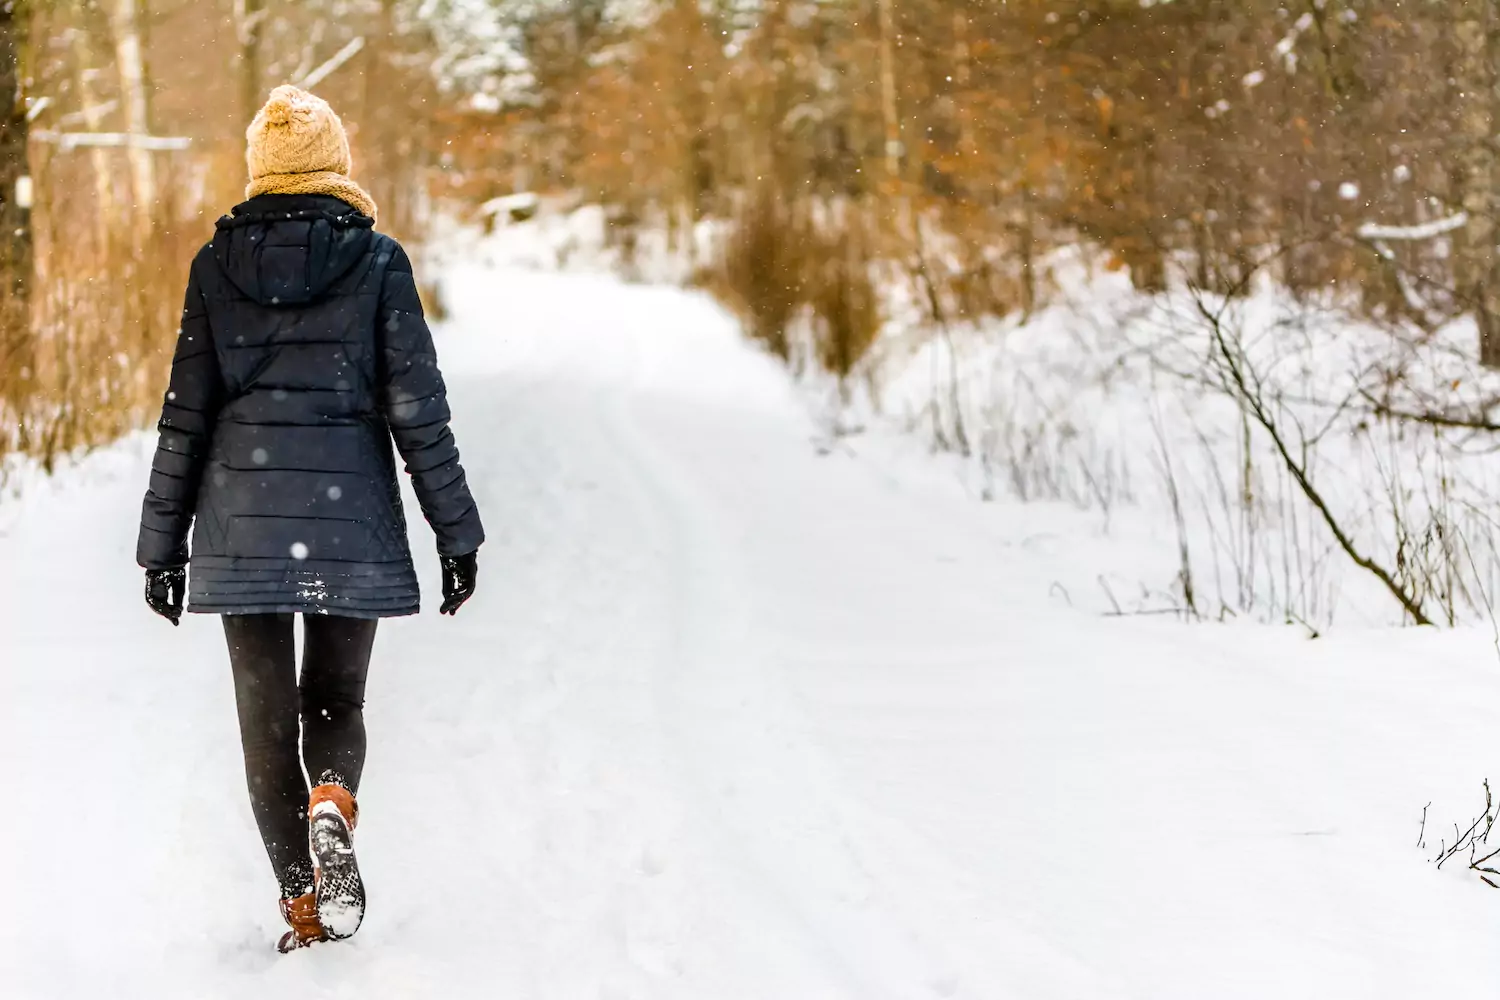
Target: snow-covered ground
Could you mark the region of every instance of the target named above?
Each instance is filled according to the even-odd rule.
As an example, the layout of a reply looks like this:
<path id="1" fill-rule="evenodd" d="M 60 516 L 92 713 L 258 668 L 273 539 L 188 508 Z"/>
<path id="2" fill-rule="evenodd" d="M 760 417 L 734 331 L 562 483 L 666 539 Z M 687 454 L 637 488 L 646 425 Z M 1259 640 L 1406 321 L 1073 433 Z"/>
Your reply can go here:
<path id="1" fill-rule="evenodd" d="M 1414 617 L 1377 576 L 1350 559 L 1338 534 L 1385 571 L 1429 621 L 1488 624 L 1500 590 L 1500 524 L 1491 511 L 1500 483 L 1495 435 L 1463 425 L 1477 418 L 1494 422 L 1500 375 L 1474 366 L 1477 331 L 1463 316 L 1427 332 L 1400 318 L 1363 319 L 1355 303 L 1336 294 L 1295 297 L 1263 275 L 1241 298 L 1200 297 L 1179 281 L 1164 295 L 1144 295 L 1096 249 L 1079 246 L 1056 251 L 1041 264 L 1046 301 L 1035 313 L 938 326 L 929 319 L 926 292 L 904 268 L 872 264 L 886 319 L 881 335 L 843 391 L 813 369 L 811 314 L 798 313 L 789 330 L 802 390 L 826 437 L 836 428 L 887 432 L 862 440 L 861 451 L 945 452 L 940 475 L 959 482 L 974 496 L 1059 504 L 1092 513 L 1090 526 L 1072 518 L 1067 537 L 1090 539 L 1090 559 L 1067 560 L 1056 581 L 1078 606 L 1124 612 L 1307 623 L 1312 629 L 1409 623 Z M 663 222 L 634 229 L 630 250 L 601 207 L 531 200 L 538 214 L 519 224 L 496 212 L 490 236 L 447 220 L 436 245 L 450 260 L 479 255 L 509 266 L 688 285 L 716 260 L 726 229 L 707 219 L 675 239 Z M 1220 313 L 1226 349 L 1242 354 L 1245 375 L 1337 525 L 1336 532 L 1289 471 L 1271 436 L 1226 383 L 1230 372 L 1199 307 Z M 1091 544 L 1098 533 L 1108 534 L 1107 549 Z M 1458 421 L 1448 427 L 1421 414 Z"/>
<path id="2" fill-rule="evenodd" d="M 1123 558 L 1096 518 L 1056 505 L 978 504 L 943 473 L 866 437 L 828 451 L 796 388 L 705 297 L 593 276 L 487 266 L 477 256 L 449 275 L 441 343 L 467 465 L 490 530 L 477 598 L 453 621 L 432 614 L 384 625 L 370 687 L 371 753 L 362 795 L 361 858 L 370 885 L 371 913 L 355 940 L 278 957 L 275 892 L 243 791 L 230 683 L 217 621 L 195 617 L 175 631 L 146 612 L 131 554 L 150 441 L 133 438 L 0 506 L 0 886 L 0 994 L 8 998 L 487 997 L 596 1000 L 1027 999 L 1495 998 L 1500 985 L 1500 897 L 1459 866 L 1437 872 L 1427 861 L 1450 823 L 1473 817 L 1485 775 L 1500 776 L 1500 659 L 1489 631 L 1341 630 L 1312 642 L 1301 629 L 1100 617 L 1056 585 Z M 429 597 L 437 586 L 429 533 L 415 530 Z M 1416 847 L 1423 806 L 1430 802 L 1427 849 Z"/>
<path id="3" fill-rule="evenodd" d="M 1350 545 L 1390 574 L 1430 621 L 1488 623 L 1500 592 L 1500 531 L 1492 501 L 1500 491 L 1496 435 L 1461 426 L 1462 420 L 1492 420 L 1500 377 L 1475 365 L 1477 333 L 1471 320 L 1458 319 L 1427 333 L 1403 322 L 1361 319 L 1334 296 L 1300 300 L 1265 279 L 1244 297 L 1226 301 L 1177 285 L 1161 296 L 1138 293 L 1124 273 L 1107 273 L 1086 249 L 1072 248 L 1048 258 L 1055 299 L 1032 315 L 953 325 L 944 337 L 917 314 L 900 284 L 889 282 L 892 319 L 865 367 L 882 411 L 872 421 L 907 426 L 918 443 L 940 439 L 970 458 L 950 463 L 974 493 L 1064 504 L 1088 511 L 1113 540 L 1112 553 L 1086 567 L 1103 578 L 1069 581 L 1074 598 L 1102 608 L 1185 610 L 1204 617 L 1307 622 L 1311 627 L 1387 625 L 1413 619 L 1376 575 L 1357 565 L 1289 469 L 1274 440 L 1232 386 L 1226 350 Z M 1461 425 L 1382 415 L 1381 406 L 1400 413 L 1453 418 Z M 1221 316 L 1223 342 L 1217 341 L 1199 306 Z"/>

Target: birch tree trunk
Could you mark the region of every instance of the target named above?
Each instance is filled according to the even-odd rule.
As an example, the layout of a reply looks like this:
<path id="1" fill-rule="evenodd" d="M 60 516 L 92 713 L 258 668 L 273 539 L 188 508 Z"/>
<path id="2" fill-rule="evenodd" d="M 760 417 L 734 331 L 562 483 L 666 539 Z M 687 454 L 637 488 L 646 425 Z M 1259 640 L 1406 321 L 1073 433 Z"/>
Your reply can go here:
<path id="1" fill-rule="evenodd" d="M 75 71 L 73 81 L 78 91 L 82 116 L 88 132 L 105 131 L 106 119 L 102 101 L 94 85 L 94 70 L 97 64 L 96 49 L 93 43 L 96 34 L 88 20 L 85 2 L 80 2 L 75 6 L 80 21 L 72 32 L 73 60 Z M 96 147 L 88 150 L 95 180 L 95 199 L 98 206 L 101 231 L 107 233 L 116 219 L 117 208 L 110 164 L 110 151 Z"/>
<path id="2" fill-rule="evenodd" d="M 115 0 L 111 12 L 125 130 L 130 136 L 143 137 L 150 134 L 149 105 L 140 22 L 139 0 Z M 152 151 L 139 144 L 131 144 L 127 150 L 132 184 L 134 216 L 137 236 L 142 238 L 151 232 L 157 195 Z"/>

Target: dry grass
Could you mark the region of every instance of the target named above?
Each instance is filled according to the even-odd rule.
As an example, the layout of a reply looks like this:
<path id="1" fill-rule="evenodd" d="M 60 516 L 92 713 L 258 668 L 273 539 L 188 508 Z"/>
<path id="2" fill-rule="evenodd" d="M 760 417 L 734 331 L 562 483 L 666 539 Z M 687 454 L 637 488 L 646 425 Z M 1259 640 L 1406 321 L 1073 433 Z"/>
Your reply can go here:
<path id="1" fill-rule="evenodd" d="M 213 159 L 163 158 L 160 182 L 164 197 L 154 210 L 150 230 L 98 209 L 87 159 L 56 157 L 35 167 L 44 181 L 33 216 L 35 263 L 29 302 L 0 290 L 0 455 L 18 452 L 33 457 L 50 470 L 61 456 L 98 446 L 151 422 L 157 413 L 178 326 L 188 263 L 210 233 L 215 212 L 208 210 Z"/>
<path id="2" fill-rule="evenodd" d="M 723 248 L 719 269 L 709 278 L 709 289 L 743 320 L 748 334 L 781 360 L 790 361 L 792 353 L 789 329 L 799 306 L 804 302 L 802 277 L 806 272 L 806 248 L 799 225 L 774 190 L 763 188 L 750 195 L 737 214 Z"/>
<path id="3" fill-rule="evenodd" d="M 809 360 L 843 381 L 849 377 L 877 339 L 882 320 L 880 299 L 871 276 L 874 260 L 868 227 L 856 211 L 813 210 L 813 206 L 789 206 L 770 189 L 763 189 L 745 201 L 730 226 L 717 267 L 703 280 L 710 290 L 743 320 L 747 333 L 784 362 L 801 363 L 793 328 L 805 320 L 810 331 Z"/>
<path id="4" fill-rule="evenodd" d="M 809 241 L 811 258 L 807 291 L 814 322 L 814 345 L 820 366 L 838 378 L 843 386 L 876 341 L 882 325 L 880 298 L 871 277 L 872 263 L 867 236 L 856 219 L 838 226 L 829 231 L 814 231 Z"/>

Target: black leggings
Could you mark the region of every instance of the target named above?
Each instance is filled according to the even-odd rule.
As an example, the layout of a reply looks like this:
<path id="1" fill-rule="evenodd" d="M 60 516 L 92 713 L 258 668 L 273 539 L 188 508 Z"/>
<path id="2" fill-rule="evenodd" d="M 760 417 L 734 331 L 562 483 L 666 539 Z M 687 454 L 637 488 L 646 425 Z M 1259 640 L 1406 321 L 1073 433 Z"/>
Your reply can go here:
<path id="1" fill-rule="evenodd" d="M 306 815 L 310 777 L 314 784 L 338 783 L 357 793 L 365 756 L 366 740 L 362 711 L 367 672 L 377 621 L 333 616 L 304 616 L 304 657 L 299 686 L 294 641 L 294 615 L 287 614 L 223 616 L 230 655 L 247 780 L 254 814 L 284 898 L 292 898 L 311 890 L 312 876 Z"/>

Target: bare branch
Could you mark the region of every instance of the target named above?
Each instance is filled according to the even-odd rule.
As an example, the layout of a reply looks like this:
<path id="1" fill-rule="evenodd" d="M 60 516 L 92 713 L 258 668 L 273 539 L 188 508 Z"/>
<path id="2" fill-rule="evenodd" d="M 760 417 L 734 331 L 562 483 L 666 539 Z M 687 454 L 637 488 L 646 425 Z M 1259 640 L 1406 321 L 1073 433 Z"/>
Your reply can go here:
<path id="1" fill-rule="evenodd" d="M 1200 297 L 1198 301 L 1200 314 L 1209 325 L 1214 345 L 1226 376 L 1226 387 L 1246 404 L 1250 414 L 1268 435 L 1287 469 L 1304 495 L 1319 514 L 1339 545 L 1354 563 L 1376 577 L 1398 601 L 1415 623 L 1422 625 L 1433 624 L 1418 599 L 1407 591 L 1388 570 L 1362 553 L 1342 526 L 1325 499 L 1313 483 L 1304 463 L 1294 456 L 1282 432 L 1278 420 L 1266 409 L 1263 388 L 1258 375 L 1247 363 L 1241 348 L 1231 346 L 1222 321 L 1223 310 L 1211 311 Z"/>
<path id="2" fill-rule="evenodd" d="M 185 137 L 165 137 L 131 133 L 62 132 L 51 130 L 35 130 L 30 133 L 31 139 L 41 142 L 55 144 L 63 151 L 81 147 L 130 148 L 151 151 L 179 151 L 189 149 L 192 139 Z"/>
<path id="3" fill-rule="evenodd" d="M 1460 212 L 1451 216 L 1426 223 L 1406 226 L 1397 226 L 1369 223 L 1361 225 L 1355 233 L 1362 239 L 1372 241 L 1418 241 L 1432 239 L 1467 226 L 1470 215 L 1466 212 Z"/>
<path id="4" fill-rule="evenodd" d="M 366 43 L 364 36 L 357 36 L 326 61 L 295 83 L 299 88 L 311 90 L 339 69 L 363 49 Z"/>

